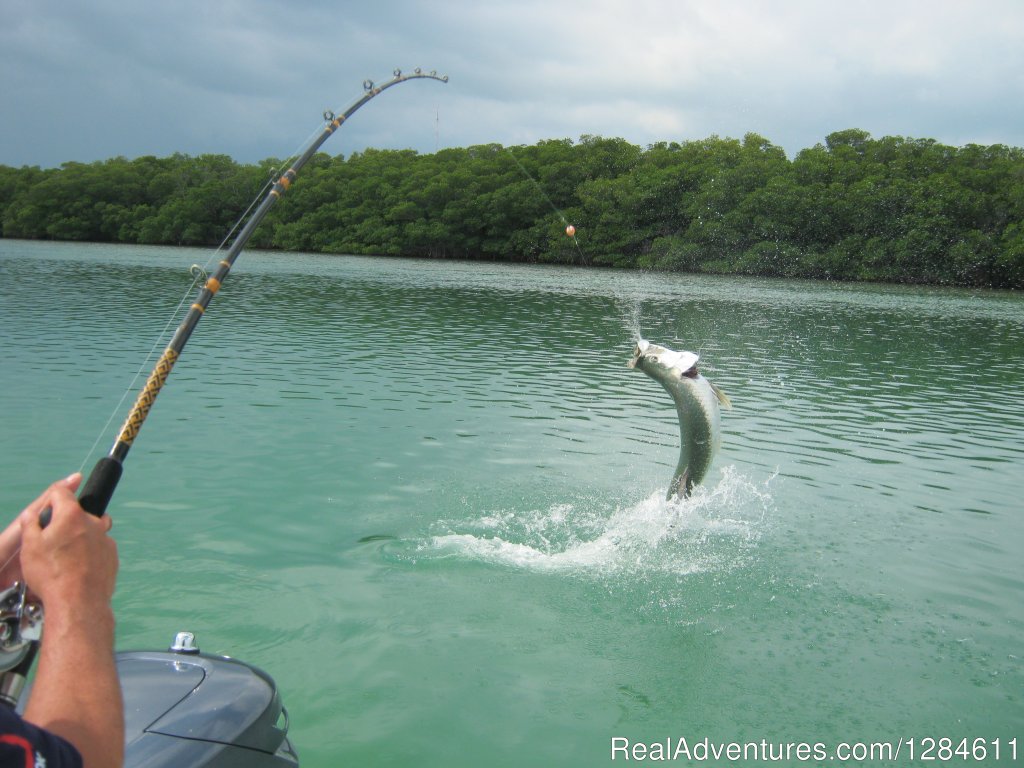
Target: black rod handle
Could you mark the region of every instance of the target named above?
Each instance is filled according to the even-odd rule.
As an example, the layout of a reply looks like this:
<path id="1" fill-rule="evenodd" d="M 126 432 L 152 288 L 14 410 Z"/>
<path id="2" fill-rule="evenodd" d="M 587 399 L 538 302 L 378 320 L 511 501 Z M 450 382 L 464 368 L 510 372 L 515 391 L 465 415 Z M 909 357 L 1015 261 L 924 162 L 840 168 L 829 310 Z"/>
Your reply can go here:
<path id="1" fill-rule="evenodd" d="M 79 503 L 85 511 L 98 517 L 103 515 L 115 491 L 123 471 L 123 463 L 107 455 L 98 461 L 79 494 Z"/>

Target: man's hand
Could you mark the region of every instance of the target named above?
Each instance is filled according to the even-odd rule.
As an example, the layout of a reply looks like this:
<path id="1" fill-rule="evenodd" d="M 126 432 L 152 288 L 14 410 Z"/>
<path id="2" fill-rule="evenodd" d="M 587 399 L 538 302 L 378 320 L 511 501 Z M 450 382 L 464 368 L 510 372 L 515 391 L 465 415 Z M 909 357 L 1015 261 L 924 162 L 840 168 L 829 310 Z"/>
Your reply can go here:
<path id="1" fill-rule="evenodd" d="M 19 518 L 21 530 L 21 571 L 28 586 L 41 600 L 48 615 L 77 607 L 87 610 L 109 608 L 114 591 L 118 564 L 116 544 L 107 534 L 112 526 L 111 518 L 105 515 L 98 518 L 84 511 L 73 494 L 82 479 L 76 474 L 52 485 L 23 511 Z M 53 511 L 46 529 L 41 527 L 39 518 L 42 511 L 48 508 Z"/>
<path id="2" fill-rule="evenodd" d="M 53 484 L 23 511 L 18 520 L 21 536 L 20 569 L 29 588 L 43 601 L 45 622 L 36 678 L 25 711 L 25 719 L 64 738 L 78 749 L 87 768 L 117 768 L 123 764 L 124 736 L 124 710 L 114 657 L 114 618 L 111 602 L 115 586 L 118 563 L 116 542 L 108 535 L 112 521 L 106 516 L 98 518 L 82 510 L 74 494 L 82 478 L 77 474 Z M 44 509 L 52 510 L 47 527 L 41 527 L 39 516 Z"/>
<path id="3" fill-rule="evenodd" d="M 0 534 L 0 586 L 8 586 L 16 581 L 22 581 L 23 577 L 19 558 L 22 538 L 20 514 Z M 76 492 L 82 478 L 78 472 L 56 483 L 66 487 L 72 492 Z M 42 504 L 45 509 L 45 493 L 29 506 L 34 508 Z"/>

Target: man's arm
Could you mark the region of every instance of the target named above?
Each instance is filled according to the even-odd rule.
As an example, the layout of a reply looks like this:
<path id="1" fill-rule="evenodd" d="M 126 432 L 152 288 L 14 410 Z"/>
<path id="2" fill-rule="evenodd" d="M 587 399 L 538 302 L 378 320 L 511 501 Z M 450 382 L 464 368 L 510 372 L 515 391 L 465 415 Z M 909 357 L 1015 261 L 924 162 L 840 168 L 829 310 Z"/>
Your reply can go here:
<path id="1" fill-rule="evenodd" d="M 26 720 L 64 738 L 79 750 L 86 768 L 121 767 L 124 749 L 124 718 L 122 696 L 114 658 L 114 618 L 111 602 L 115 586 L 118 561 L 115 541 L 106 534 L 112 525 L 109 516 L 98 518 L 83 511 L 73 494 L 81 479 L 79 475 L 54 484 L 20 515 L 22 532 L 21 567 L 27 586 L 42 600 L 45 613 L 44 632 L 35 680 L 25 712 Z M 52 520 L 44 530 L 39 526 L 39 514 L 46 506 L 52 509 Z"/>

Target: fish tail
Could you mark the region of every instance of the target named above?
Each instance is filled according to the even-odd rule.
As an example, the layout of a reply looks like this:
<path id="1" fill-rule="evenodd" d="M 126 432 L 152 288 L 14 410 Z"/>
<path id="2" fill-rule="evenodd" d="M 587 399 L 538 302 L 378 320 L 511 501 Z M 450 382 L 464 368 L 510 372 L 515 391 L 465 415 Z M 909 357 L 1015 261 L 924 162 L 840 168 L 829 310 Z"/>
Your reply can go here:
<path id="1" fill-rule="evenodd" d="M 689 466 L 688 466 L 681 472 L 676 474 L 670 483 L 666 498 L 667 502 L 671 500 L 676 496 L 684 498 L 688 498 L 691 494 L 693 483 Z"/>

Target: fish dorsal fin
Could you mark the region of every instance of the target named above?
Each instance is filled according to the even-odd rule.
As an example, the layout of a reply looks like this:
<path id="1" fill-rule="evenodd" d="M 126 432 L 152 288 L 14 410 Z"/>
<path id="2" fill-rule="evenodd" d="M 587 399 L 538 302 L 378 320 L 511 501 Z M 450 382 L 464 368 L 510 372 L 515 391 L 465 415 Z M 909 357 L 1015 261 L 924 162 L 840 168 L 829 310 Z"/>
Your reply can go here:
<path id="1" fill-rule="evenodd" d="M 732 405 L 731 401 L 725 393 L 715 385 L 709 381 L 712 390 L 721 406 L 727 409 L 731 409 Z"/>

